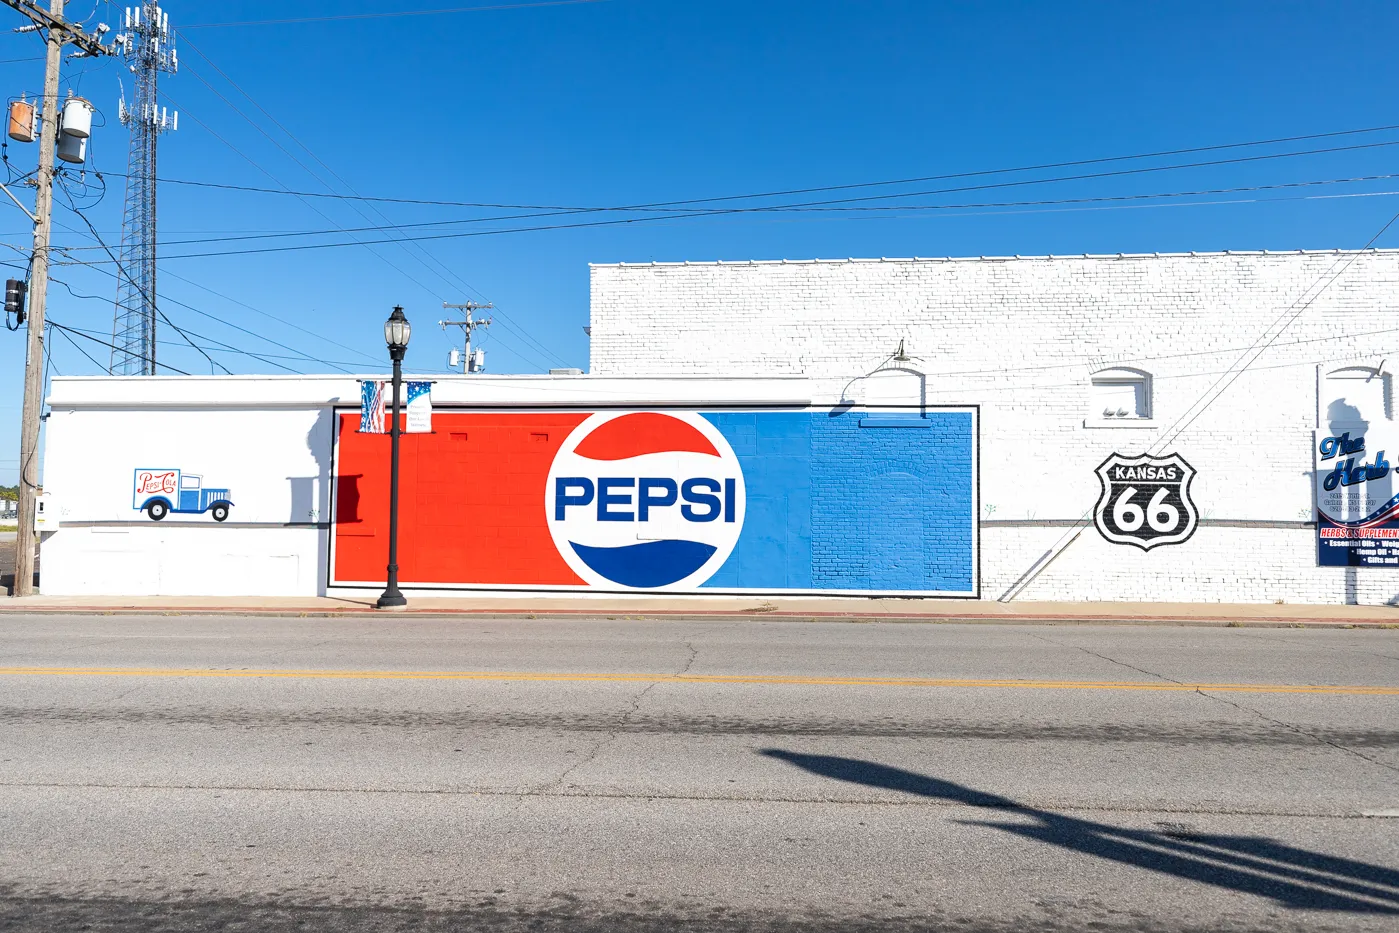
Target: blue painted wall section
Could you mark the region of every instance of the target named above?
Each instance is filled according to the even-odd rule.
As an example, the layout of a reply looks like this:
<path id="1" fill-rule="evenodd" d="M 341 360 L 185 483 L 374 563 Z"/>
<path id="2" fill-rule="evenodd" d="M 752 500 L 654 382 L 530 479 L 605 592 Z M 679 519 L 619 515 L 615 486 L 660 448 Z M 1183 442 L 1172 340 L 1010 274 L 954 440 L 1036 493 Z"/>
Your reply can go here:
<path id="1" fill-rule="evenodd" d="M 742 462 L 747 492 L 747 512 L 743 533 L 732 554 L 705 587 L 810 590 L 900 590 L 974 594 L 975 426 L 972 413 L 929 411 L 925 419 L 903 414 L 873 419 L 848 411 L 715 413 L 705 415 L 723 433 Z"/>

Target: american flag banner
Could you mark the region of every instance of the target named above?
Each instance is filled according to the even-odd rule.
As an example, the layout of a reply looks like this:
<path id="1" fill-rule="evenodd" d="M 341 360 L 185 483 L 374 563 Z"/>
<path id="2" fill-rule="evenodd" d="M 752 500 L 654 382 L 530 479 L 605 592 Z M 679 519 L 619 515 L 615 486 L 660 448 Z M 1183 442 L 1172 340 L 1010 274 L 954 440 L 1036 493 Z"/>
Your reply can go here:
<path id="1" fill-rule="evenodd" d="M 359 433 L 386 433 L 385 396 L 386 382 L 378 380 L 362 380 L 361 385 L 362 401 Z"/>

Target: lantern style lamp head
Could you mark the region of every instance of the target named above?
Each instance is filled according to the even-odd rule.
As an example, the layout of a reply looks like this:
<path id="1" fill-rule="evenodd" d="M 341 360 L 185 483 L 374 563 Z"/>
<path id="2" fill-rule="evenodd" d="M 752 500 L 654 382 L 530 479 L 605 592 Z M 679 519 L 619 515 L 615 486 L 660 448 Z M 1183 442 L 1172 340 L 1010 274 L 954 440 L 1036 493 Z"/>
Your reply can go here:
<path id="1" fill-rule="evenodd" d="M 391 359 L 401 361 L 404 357 L 411 333 L 411 326 L 404 314 L 401 306 L 395 306 L 384 326 L 384 335 L 390 354 Z"/>

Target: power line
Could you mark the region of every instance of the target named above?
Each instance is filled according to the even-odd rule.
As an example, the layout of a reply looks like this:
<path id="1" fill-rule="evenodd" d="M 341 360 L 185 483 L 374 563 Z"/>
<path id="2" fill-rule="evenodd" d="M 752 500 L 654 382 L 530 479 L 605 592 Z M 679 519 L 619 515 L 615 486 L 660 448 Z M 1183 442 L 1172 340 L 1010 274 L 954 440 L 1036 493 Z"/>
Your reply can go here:
<path id="1" fill-rule="evenodd" d="M 190 334 L 200 339 L 207 340 L 220 346 L 212 349 L 249 356 L 294 374 L 303 374 L 298 371 L 275 362 L 277 356 L 272 354 L 261 355 L 244 350 L 210 337 L 177 327 L 166 318 L 167 323 L 184 337 L 185 341 L 192 347 L 201 352 L 209 348 L 202 348 L 192 342 L 186 334 Z M 101 296 L 80 294 L 74 291 L 69 283 L 51 276 L 50 281 L 63 286 L 73 297 L 84 300 L 108 301 Z M 210 362 L 224 369 L 226 374 L 232 374 L 225 366 L 210 359 Z M 163 341 L 157 340 L 156 343 L 161 343 L 172 346 L 180 345 L 170 341 Z M 71 328 L 72 330 L 81 331 L 85 333 L 96 333 L 79 328 Z M 99 368 L 106 369 L 99 364 Z M 204 357 L 209 358 L 206 352 Z"/>
<path id="2" fill-rule="evenodd" d="M 361 356 L 364 361 L 369 361 L 378 366 L 379 361 L 352 347 L 333 340 L 323 335 L 271 314 L 202 284 L 171 272 L 165 274 L 217 297 L 230 302 L 285 326 L 296 330 L 335 346 Z M 361 362 L 346 365 L 365 365 Z"/>
<path id="3" fill-rule="evenodd" d="M 110 349 L 117 349 L 115 344 L 89 335 L 79 330 L 66 327 L 51 320 L 47 323 L 61 331 L 70 332 Z M 165 363 L 146 358 L 144 361 L 156 366 L 162 367 L 180 375 L 189 375 L 191 374 Z"/>
<path id="4" fill-rule="evenodd" d="M 299 359 L 299 357 L 287 356 L 275 354 L 258 354 L 230 345 L 211 337 L 188 330 L 190 335 L 199 339 L 209 341 L 214 346 L 202 347 L 212 352 L 231 353 L 249 356 L 265 362 L 278 359 Z M 183 346 L 179 342 L 167 340 L 157 340 L 158 344 L 169 346 Z M 351 366 L 357 366 L 363 364 L 347 361 L 325 361 Z M 77 328 L 69 328 L 89 334 L 95 334 L 100 333 L 91 329 Z"/>
<path id="5" fill-rule="evenodd" d="M 351 185 L 254 98 L 194 43 L 186 39 L 186 44 L 239 93 L 256 108 L 294 143 L 353 194 L 358 195 Z M 451 280 L 482 297 L 486 296 L 439 260 L 425 248 L 413 242 L 411 251 L 408 247 L 409 239 L 389 237 L 389 241 L 397 243 L 403 251 L 444 282 L 451 284 Z M 328 190 L 334 192 L 334 187 L 289 152 L 256 122 L 252 120 L 223 95 L 213 88 L 196 72 L 191 72 L 231 108 L 251 124 L 313 178 Z M 547 357 L 551 357 L 562 363 L 562 358 L 526 332 L 513 327 L 502 312 L 501 323 L 513 334 L 519 336 L 524 343 L 532 345 Z M 351 207 L 366 220 L 372 219 L 352 200 Z M 372 203 L 367 206 L 384 221 L 390 220 Z M 543 369 L 550 368 L 547 364 L 540 365 L 537 360 L 528 360 L 529 354 L 517 354 Z M 401 269 L 389 262 L 392 268 L 406 275 Z"/>
<path id="6" fill-rule="evenodd" d="M 1399 172 L 1375 175 L 1222 188 L 1091 197 L 927 205 L 899 205 L 824 207 L 794 207 L 778 206 L 754 208 L 753 212 L 882 212 L 915 211 L 923 212 L 1144 201 L 1325 186 L 1339 184 L 1353 184 L 1399 178 Z M 336 233 L 378 232 L 485 223 L 553 215 L 543 214 L 525 214 L 509 216 L 477 217 L 454 220 L 396 223 L 362 227 L 297 231 L 281 231 L 160 241 L 160 246 L 174 246 L 330 235 Z M 1226 203 L 1255 203 L 1250 199 L 1237 199 Z M 75 247 L 74 250 L 92 250 L 100 247 Z M 1389 194 L 1393 192 L 1371 192 L 1371 194 Z M 670 219 L 663 216 L 653 220 Z"/>
<path id="7" fill-rule="evenodd" d="M 227 375 L 232 373 L 217 362 L 205 352 L 194 344 L 181 328 L 174 324 L 156 304 L 154 293 L 143 284 L 136 281 L 122 263 L 117 259 L 86 215 L 75 207 L 69 207 L 85 224 L 94 238 L 116 266 L 119 274 L 127 281 L 140 297 L 143 304 L 155 312 L 161 320 L 171 327 L 192 347 L 202 354 L 212 367 L 222 367 Z M 154 331 L 152 327 L 150 335 L 151 348 L 149 352 L 152 364 L 156 355 L 154 351 Z M 123 347 L 128 348 L 132 345 L 130 341 L 123 341 Z M 151 255 L 154 256 L 154 240 L 147 244 L 152 247 Z M 153 283 L 154 277 L 152 272 L 148 281 Z M 129 359 L 131 355 L 124 350 L 123 354 Z"/>
<path id="8" fill-rule="evenodd" d="M 1271 347 L 1286 330 L 1342 275 L 1392 226 L 1399 220 L 1399 213 L 1395 213 L 1366 243 L 1360 250 L 1348 256 L 1335 273 L 1324 279 L 1310 296 L 1305 291 L 1239 358 L 1244 362 L 1232 376 L 1227 373 L 1202 396 L 1203 404 L 1197 401 L 1199 408 L 1192 416 L 1193 405 L 1164 432 L 1151 449 L 1158 450 L 1173 441 L 1192 424 L 1267 350 Z M 1276 333 L 1266 336 L 1276 326 Z"/>
<path id="9" fill-rule="evenodd" d="M 179 27 L 181 32 L 188 29 L 302 24 L 404 17 L 417 17 L 424 16 L 568 6 L 608 2 L 608 0 L 542 0 L 534 2 L 420 10 L 336 15 L 267 20 L 198 23 Z"/>
<path id="10" fill-rule="evenodd" d="M 1161 151 L 1145 153 L 896 179 L 750 193 L 610 206 L 583 206 L 451 201 L 436 199 L 403 198 L 297 191 L 185 179 L 161 178 L 161 182 L 177 185 L 315 198 L 368 201 L 410 205 L 515 210 L 575 211 L 645 210 L 742 200 L 750 200 L 984 177 L 1148 159 L 1389 131 L 1399 129 L 1397 124 L 1385 126 Z M 1359 150 L 1395 145 L 1399 140 L 1350 146 L 1298 150 L 1290 152 L 1161 166 L 1151 166 L 1102 174 L 1063 176 L 1023 181 L 1015 184 L 1035 184 L 1229 164 Z M 934 193 L 958 192 L 1003 186 L 964 186 Z"/>
<path id="11" fill-rule="evenodd" d="M 99 373 L 104 373 L 106 369 L 67 333 L 68 328 L 60 328 L 57 332 L 93 364 Z"/>
<path id="12" fill-rule="evenodd" d="M 1302 155 L 1399 145 L 1399 140 L 1357 146 L 1264 155 L 1225 160 L 1218 160 L 1041 179 L 1024 180 L 914 192 L 748 207 L 733 207 L 696 210 L 684 213 L 561 224 L 528 226 L 499 230 L 345 242 L 325 244 L 308 244 L 277 248 L 183 254 L 165 257 L 170 259 L 277 252 L 414 241 L 418 242 L 501 234 L 656 222 L 662 220 L 678 220 L 702 217 L 739 215 L 864 202 L 902 197 L 917 197 L 976 190 L 983 190 L 1066 181 L 1085 180 L 1167 170 L 1233 164 Z M 608 208 L 590 208 L 560 213 L 607 212 Z M 634 210 L 636 206 L 617 209 Z"/>
<path id="13" fill-rule="evenodd" d="M 1214 383 L 1172 423 L 1164 429 L 1147 449 L 1148 453 L 1158 454 L 1174 441 L 1209 409 L 1281 336 L 1294 322 L 1392 226 L 1399 220 L 1398 212 L 1380 227 L 1361 249 L 1348 256 L 1334 273 L 1329 270 L 1307 287 L 1264 331 Z M 999 601 L 1010 601 L 1024 591 L 1055 558 L 1077 540 L 1082 531 L 1092 519 L 1094 509 L 1090 507 L 1079 518 L 1049 549 L 1001 594 Z"/>
<path id="14" fill-rule="evenodd" d="M 261 334 L 252 331 L 182 301 L 157 293 L 156 297 L 192 311 L 209 319 L 296 354 L 299 358 L 345 372 L 350 372 L 324 360 L 313 357 Z M 119 278 L 118 274 L 102 268 L 104 263 L 79 260 L 74 260 L 63 264 L 88 267 L 112 278 Z M 270 364 L 295 374 L 301 374 L 297 370 L 268 360 Z M 62 225 L 71 232 L 80 233 L 72 228 Z"/>
<path id="15" fill-rule="evenodd" d="M 1071 369 L 1089 366 L 1100 368 L 1109 368 L 1130 363 L 1151 363 L 1168 360 L 1221 355 L 1248 351 L 1251 347 L 1232 346 L 1218 349 L 1189 351 L 1179 353 L 1124 357 L 1102 354 L 1081 358 L 1068 362 L 1015 367 L 1017 372 L 1045 371 L 1059 369 Z M 1366 337 L 1399 333 L 1399 328 L 1385 328 L 1376 330 L 1289 341 L 1275 346 L 1295 346 L 1336 341 L 1354 340 Z M 1006 371 L 1003 367 L 995 369 L 932 371 L 925 373 L 926 379 L 975 376 L 1003 377 Z M 1172 377 L 1154 375 L 1153 378 L 1168 378 Z"/>
<path id="16" fill-rule="evenodd" d="M 523 226 L 488 230 L 424 235 L 398 239 L 362 240 L 344 242 L 318 243 L 236 250 L 222 250 L 166 255 L 166 260 L 262 254 L 336 248 L 377 243 L 461 239 L 521 233 L 629 225 L 688 219 L 741 215 L 748 216 L 756 212 L 751 209 L 706 211 L 677 215 L 630 217 L 605 220 L 543 225 Z M 1200 202 L 1200 206 L 1240 203 L 1262 203 L 1270 201 L 1322 199 L 1329 196 L 1313 196 L 1302 198 L 1246 199 L 1234 201 Z M 1167 207 L 1193 206 L 1190 204 L 1161 204 L 1140 206 Z M 1382 192 L 1378 194 L 1389 195 L 1397 192 Z"/>
<path id="17" fill-rule="evenodd" d="M 240 149 L 214 130 L 193 114 L 186 111 L 187 118 L 192 119 L 218 140 L 246 161 L 247 161 L 274 181 L 283 186 L 282 191 L 291 191 L 278 178 L 258 162 L 250 157 Z M 356 240 L 355 243 L 366 246 L 370 252 L 396 272 L 407 280 L 417 285 L 432 294 L 433 293 L 424 286 L 413 277 L 408 275 L 405 271 L 378 250 L 373 249 L 373 245 L 384 241 L 377 241 L 369 242 Z M 203 83 L 232 109 L 256 128 L 265 136 L 271 137 L 255 122 L 240 110 L 230 101 L 205 81 L 203 77 L 187 65 L 186 69 L 198 79 L 202 83 Z M 298 199 L 307 207 L 330 223 L 334 224 L 335 222 L 332 218 L 308 202 L 304 197 L 297 195 Z M 286 149 L 274 140 L 272 140 L 284 153 Z M 301 165 L 300 161 L 291 158 L 298 163 L 296 164 Z M 193 43 L 188 43 L 188 38 L 186 42 L 193 47 Z M 195 47 L 197 53 L 200 51 Z M 302 165 L 303 170 L 306 167 Z M 440 299 L 441 296 L 436 296 Z"/>

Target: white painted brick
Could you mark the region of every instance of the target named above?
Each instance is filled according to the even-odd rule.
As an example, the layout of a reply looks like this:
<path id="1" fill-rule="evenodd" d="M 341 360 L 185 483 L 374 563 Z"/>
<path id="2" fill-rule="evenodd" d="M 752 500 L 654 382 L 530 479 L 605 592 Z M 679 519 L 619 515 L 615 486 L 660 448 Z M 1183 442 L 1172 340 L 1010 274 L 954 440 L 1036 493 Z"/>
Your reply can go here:
<path id="1" fill-rule="evenodd" d="M 1193 496 L 1206 520 L 1189 543 L 1142 552 L 1104 542 L 1091 527 L 1027 588 L 1022 598 L 1399 603 L 1399 570 L 1318 568 L 1314 527 L 1230 526 L 1213 522 L 1296 523 L 1311 520 L 1311 435 L 1316 419 L 1318 368 L 1399 358 L 1399 252 L 1384 250 L 1360 254 L 1337 252 L 690 264 L 598 265 L 591 269 L 592 372 L 597 375 L 808 375 L 835 401 L 850 382 L 878 367 L 902 340 L 927 377 L 928 404 L 981 405 L 984 594 L 995 597 L 1024 573 L 1066 529 L 1042 523 L 1079 518 L 1099 494 L 1093 469 L 1108 453 L 1146 450 L 1202 398 L 1219 397 L 1169 445 L 1199 469 Z M 1155 429 L 1085 429 L 1090 375 L 1112 364 L 1137 367 L 1153 374 Z M 1219 382 L 1250 346 L 1300 309 L 1300 313 L 1244 375 L 1226 384 Z"/>

